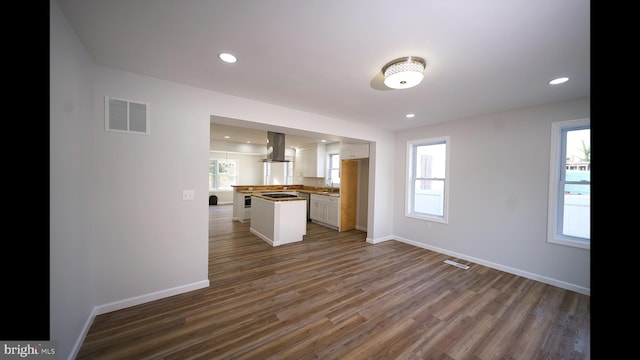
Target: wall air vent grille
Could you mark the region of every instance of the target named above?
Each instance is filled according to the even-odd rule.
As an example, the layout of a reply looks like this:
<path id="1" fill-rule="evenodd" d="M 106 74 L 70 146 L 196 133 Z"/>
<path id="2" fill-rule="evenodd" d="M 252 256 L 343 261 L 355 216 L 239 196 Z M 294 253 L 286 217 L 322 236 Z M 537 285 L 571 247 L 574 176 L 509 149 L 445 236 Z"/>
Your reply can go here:
<path id="1" fill-rule="evenodd" d="M 105 96 L 105 130 L 108 131 L 142 134 L 148 135 L 150 127 L 149 112 L 149 105 L 145 103 Z"/>

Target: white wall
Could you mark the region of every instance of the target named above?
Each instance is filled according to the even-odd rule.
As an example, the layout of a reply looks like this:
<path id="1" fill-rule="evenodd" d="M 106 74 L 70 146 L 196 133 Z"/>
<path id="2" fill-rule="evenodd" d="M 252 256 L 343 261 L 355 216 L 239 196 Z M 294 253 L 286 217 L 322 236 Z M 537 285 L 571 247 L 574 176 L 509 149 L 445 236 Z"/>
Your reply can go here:
<path id="1" fill-rule="evenodd" d="M 318 132 L 316 125 L 320 123 L 325 131 L 329 128 L 341 129 L 340 135 L 351 137 L 364 136 L 373 141 L 378 140 L 391 153 L 393 138 L 390 133 L 374 129 L 368 129 L 338 120 L 229 96 L 170 82 L 103 67 L 95 67 L 95 124 L 97 157 L 100 182 L 95 187 L 99 211 L 97 262 L 97 304 L 105 304 L 200 282 L 206 280 L 208 247 L 208 192 L 209 120 L 212 114 L 229 118 L 248 118 L 277 125 Z M 117 134 L 104 132 L 102 103 L 105 94 L 149 103 L 151 116 L 151 136 Z M 382 201 L 389 202 L 391 181 L 382 181 L 379 186 Z M 195 189 L 196 201 L 181 201 L 182 189 Z M 372 235 L 391 232 L 391 222 L 384 228 L 373 228 Z"/>
<path id="2" fill-rule="evenodd" d="M 356 223 L 356 228 L 361 230 L 366 231 L 367 227 L 368 194 L 369 180 L 369 158 L 363 159 L 358 159 L 358 183 L 357 198 L 358 204 L 357 209 L 358 211 Z"/>
<path id="3" fill-rule="evenodd" d="M 394 210 L 392 201 L 395 191 L 402 183 L 394 184 L 394 173 L 395 169 L 394 158 L 394 152 L 390 149 L 382 142 L 370 142 L 369 165 L 368 212 L 367 223 L 367 242 L 374 243 L 386 240 L 393 239 L 392 232 L 387 230 L 393 228 Z M 384 194 L 380 192 L 388 192 L 388 194 Z"/>
<path id="4" fill-rule="evenodd" d="M 190 91 L 181 92 L 165 82 L 154 81 L 96 66 L 94 96 L 94 124 L 96 156 L 94 160 L 100 165 L 96 171 L 96 182 L 93 189 L 98 207 L 96 271 L 96 302 L 101 311 L 112 310 L 147 300 L 147 296 L 160 297 L 208 285 L 208 205 L 209 115 L 202 107 L 189 105 Z M 105 95 L 149 103 L 151 135 L 125 134 L 105 131 L 103 102 Z M 182 201 L 182 190 L 194 190 L 196 201 Z"/>
<path id="5" fill-rule="evenodd" d="M 57 2 L 50 0 L 50 169 L 49 191 L 50 201 L 49 219 L 50 225 L 50 339 L 58 342 L 58 356 L 62 359 L 70 357 L 89 324 L 95 304 L 94 262 L 96 249 L 95 227 L 96 221 L 95 203 L 93 195 L 94 173 L 97 166 L 94 157 L 96 153 L 92 145 L 95 139 L 93 129 L 93 65 L 90 57 L 62 14 Z"/>
<path id="6" fill-rule="evenodd" d="M 348 122 L 217 93 L 94 65 L 55 3 L 51 0 L 50 184 L 50 317 L 51 339 L 59 342 L 59 358 L 71 358 L 95 314 L 208 285 L 208 188 L 209 122 L 212 115 L 320 133 L 334 128 L 334 135 L 371 141 L 369 165 L 367 241 L 376 242 L 395 238 L 565 287 L 590 290 L 590 251 L 546 243 L 546 209 L 550 122 L 589 116 L 589 99 L 532 108 L 416 129 L 396 134 Z M 435 224 L 428 231 L 424 222 L 404 217 L 404 158 L 407 139 L 451 135 L 451 205 L 449 225 Z M 104 132 L 103 103 L 105 94 L 150 103 L 151 134 L 147 136 Z M 183 189 L 195 190 L 195 201 L 182 201 Z"/>
<path id="7" fill-rule="evenodd" d="M 59 358 L 70 358 L 77 351 L 94 315 L 202 287 L 208 285 L 208 175 L 210 116 L 213 115 L 321 133 L 334 128 L 336 135 L 376 142 L 381 152 L 393 153 L 393 136 L 390 132 L 344 121 L 239 98 L 95 65 L 61 13 L 55 1 L 51 1 L 51 136 L 50 154 L 51 290 L 51 339 L 59 342 Z M 151 117 L 150 136 L 104 132 L 104 99 L 106 95 L 148 103 Z M 390 209 L 393 183 L 388 176 L 369 187 L 382 209 Z M 391 221 L 369 221 L 369 236 L 383 238 L 391 235 Z M 195 201 L 182 201 L 182 190 L 194 190 Z M 391 161 L 376 167 L 381 174 L 391 173 Z M 370 213 L 373 219 L 385 218 L 370 202 Z"/>
<path id="8" fill-rule="evenodd" d="M 590 98 L 582 99 L 445 123 L 397 133 L 395 147 L 394 234 L 404 241 L 582 293 L 590 293 L 590 251 L 546 242 L 548 185 L 551 127 L 553 121 L 590 117 Z M 450 135 L 450 191 L 449 224 L 432 223 L 429 230 L 426 221 L 404 217 L 405 202 L 406 141 Z"/>
<path id="9" fill-rule="evenodd" d="M 294 179 L 294 183 L 296 184 L 300 184 L 305 186 L 318 187 L 324 187 L 326 186 L 326 182 L 324 178 L 320 178 L 300 177 L 295 177 Z"/>

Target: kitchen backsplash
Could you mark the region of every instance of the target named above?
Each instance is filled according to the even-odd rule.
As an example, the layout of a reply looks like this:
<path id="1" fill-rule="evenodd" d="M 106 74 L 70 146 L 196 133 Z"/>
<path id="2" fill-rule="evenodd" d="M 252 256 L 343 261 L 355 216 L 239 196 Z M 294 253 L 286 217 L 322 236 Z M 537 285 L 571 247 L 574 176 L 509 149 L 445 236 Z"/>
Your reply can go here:
<path id="1" fill-rule="evenodd" d="M 324 178 L 301 178 L 302 180 L 302 184 L 306 186 L 325 187 L 326 183 Z M 339 187 L 339 185 L 334 185 L 335 188 Z"/>

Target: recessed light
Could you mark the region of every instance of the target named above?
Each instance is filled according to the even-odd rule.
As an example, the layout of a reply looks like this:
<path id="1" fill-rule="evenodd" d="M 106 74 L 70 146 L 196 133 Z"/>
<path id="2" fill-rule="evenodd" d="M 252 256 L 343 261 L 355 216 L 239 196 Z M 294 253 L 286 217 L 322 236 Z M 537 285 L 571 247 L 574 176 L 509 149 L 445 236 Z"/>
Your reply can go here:
<path id="1" fill-rule="evenodd" d="M 415 114 L 413 113 L 408 113 L 410 114 L 406 114 L 405 117 L 408 118 L 414 118 L 415 116 Z"/>
<path id="2" fill-rule="evenodd" d="M 231 137 L 227 135 L 224 136 L 225 139 L 229 139 Z"/>
<path id="3" fill-rule="evenodd" d="M 324 143 L 328 140 L 326 140 L 322 139 L 321 142 Z"/>
<path id="4" fill-rule="evenodd" d="M 561 77 L 554 79 L 550 81 L 549 80 L 549 84 L 554 85 L 561 84 L 566 82 L 570 79 L 567 77 Z"/>
<path id="5" fill-rule="evenodd" d="M 223 61 L 229 63 L 235 63 L 237 60 L 237 58 L 233 55 L 229 53 L 221 53 L 217 56 Z"/>

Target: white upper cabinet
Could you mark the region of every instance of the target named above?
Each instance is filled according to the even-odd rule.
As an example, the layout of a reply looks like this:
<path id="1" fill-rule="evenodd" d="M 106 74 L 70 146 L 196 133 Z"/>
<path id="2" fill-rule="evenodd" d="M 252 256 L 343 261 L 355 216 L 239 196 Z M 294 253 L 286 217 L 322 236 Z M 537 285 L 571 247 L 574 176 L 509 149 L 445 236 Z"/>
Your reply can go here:
<path id="1" fill-rule="evenodd" d="M 295 172 L 298 176 L 305 177 L 325 177 L 325 157 L 326 155 L 325 144 L 313 144 L 299 150 L 296 155 L 296 163 L 294 164 Z"/>
<path id="2" fill-rule="evenodd" d="M 350 144 L 342 143 L 340 153 L 340 158 L 345 160 L 350 159 L 369 158 L 369 144 Z"/>

